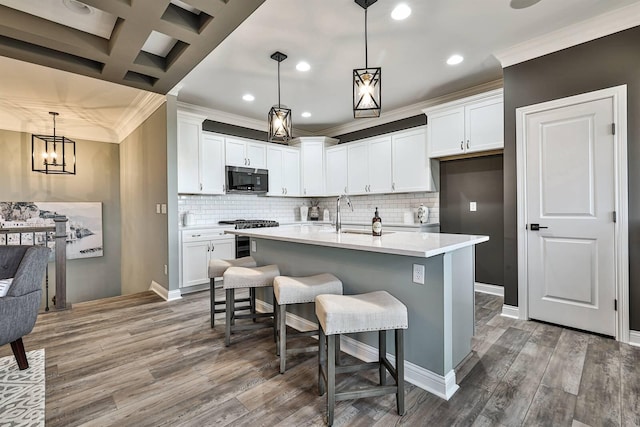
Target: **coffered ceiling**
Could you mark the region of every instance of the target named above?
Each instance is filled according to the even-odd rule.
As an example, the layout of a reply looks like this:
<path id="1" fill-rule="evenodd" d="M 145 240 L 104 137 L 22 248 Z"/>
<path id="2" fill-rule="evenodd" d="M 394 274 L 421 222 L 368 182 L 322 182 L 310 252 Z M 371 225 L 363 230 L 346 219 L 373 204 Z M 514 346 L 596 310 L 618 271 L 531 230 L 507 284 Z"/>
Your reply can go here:
<path id="1" fill-rule="evenodd" d="M 268 109 L 277 102 L 277 64 L 269 57 L 277 50 L 289 55 L 281 65 L 281 101 L 293 110 L 295 136 L 305 133 L 330 135 L 379 124 L 403 114 L 416 114 L 415 106 L 476 85 L 490 84 L 502 78 L 502 67 L 539 55 L 640 24 L 640 0 L 378 0 L 368 11 L 368 43 L 369 65 L 382 67 L 383 114 L 379 119 L 352 119 L 351 70 L 364 66 L 364 10 L 351 0 L 82 0 L 0 0 L 0 128 L 44 133 L 50 120 L 47 111 L 59 111 L 59 131 L 69 137 L 118 142 L 165 99 L 163 95 L 173 89 L 181 103 L 195 105 L 211 117 L 265 130 Z M 398 3 L 405 3 L 413 12 L 403 21 L 392 20 L 391 12 Z M 445 63 L 451 54 L 463 55 L 465 61 L 453 67 Z M 309 71 L 298 71 L 295 65 L 304 60 L 310 65 Z M 562 42 L 549 49 L 549 40 Z M 243 101 L 243 95 L 252 95 L 253 101 Z"/>

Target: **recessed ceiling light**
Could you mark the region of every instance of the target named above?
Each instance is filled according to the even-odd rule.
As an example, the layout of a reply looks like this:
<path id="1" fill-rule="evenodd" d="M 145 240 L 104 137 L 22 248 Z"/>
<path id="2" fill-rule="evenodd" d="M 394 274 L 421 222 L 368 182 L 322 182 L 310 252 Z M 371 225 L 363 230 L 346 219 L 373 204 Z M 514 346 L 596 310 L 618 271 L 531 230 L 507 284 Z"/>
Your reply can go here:
<path id="1" fill-rule="evenodd" d="M 255 97 L 253 95 L 249 94 L 246 94 L 241 98 L 245 101 L 250 102 L 255 100 Z"/>
<path id="2" fill-rule="evenodd" d="M 79 1 L 73 0 L 64 0 L 63 3 L 67 9 L 71 10 L 73 12 L 84 15 L 91 14 L 92 10 L 90 7 L 83 3 Z"/>
<path id="3" fill-rule="evenodd" d="M 296 66 L 296 68 L 298 71 L 305 72 L 310 70 L 310 64 L 304 61 L 300 61 Z"/>
<path id="4" fill-rule="evenodd" d="M 403 3 L 401 3 L 396 6 L 391 13 L 391 17 L 395 20 L 403 20 L 407 18 L 411 15 L 411 10 L 409 6 Z"/>
<path id="5" fill-rule="evenodd" d="M 302 117 L 307 118 L 311 117 L 311 113 L 309 112 L 303 112 L 301 115 Z"/>
<path id="6" fill-rule="evenodd" d="M 456 65 L 461 63 L 464 59 L 461 55 L 455 54 L 451 56 L 446 61 L 448 65 Z"/>
<path id="7" fill-rule="evenodd" d="M 511 0 L 510 5 L 511 8 L 516 9 L 522 9 L 530 7 L 538 3 L 541 0 Z"/>

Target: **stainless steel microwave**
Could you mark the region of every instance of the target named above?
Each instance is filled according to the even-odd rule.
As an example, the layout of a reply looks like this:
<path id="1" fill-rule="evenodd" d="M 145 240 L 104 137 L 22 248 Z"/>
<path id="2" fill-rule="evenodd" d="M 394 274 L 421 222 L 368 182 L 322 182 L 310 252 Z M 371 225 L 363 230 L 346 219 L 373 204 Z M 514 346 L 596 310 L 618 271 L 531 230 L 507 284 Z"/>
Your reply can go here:
<path id="1" fill-rule="evenodd" d="M 227 193 L 264 193 L 268 192 L 268 170 L 264 169 L 247 168 L 243 167 L 226 166 L 226 189 Z"/>

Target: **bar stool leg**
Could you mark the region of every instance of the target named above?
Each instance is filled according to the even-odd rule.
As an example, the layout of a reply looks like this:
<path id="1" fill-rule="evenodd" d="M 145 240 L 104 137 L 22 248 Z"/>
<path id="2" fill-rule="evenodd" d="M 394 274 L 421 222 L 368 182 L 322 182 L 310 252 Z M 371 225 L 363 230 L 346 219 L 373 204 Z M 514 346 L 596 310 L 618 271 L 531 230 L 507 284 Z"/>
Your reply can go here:
<path id="1" fill-rule="evenodd" d="M 319 327 L 318 346 L 319 346 L 318 353 L 318 388 L 319 396 L 325 395 L 325 380 L 323 374 L 323 367 L 325 366 L 327 358 L 326 349 L 326 337 L 323 330 L 321 326 Z"/>
<path id="2" fill-rule="evenodd" d="M 396 361 L 397 385 L 397 411 L 400 416 L 404 415 L 405 410 L 404 399 L 404 346 L 403 329 L 397 329 L 395 333 Z"/>
<path id="3" fill-rule="evenodd" d="M 336 347 L 335 360 L 336 366 L 340 366 L 341 364 L 341 337 L 338 333 L 338 335 L 336 335 L 336 341 L 335 345 Z"/>
<path id="4" fill-rule="evenodd" d="M 383 360 L 386 356 L 386 330 L 380 330 L 378 334 L 379 336 L 379 347 L 378 345 L 379 352 L 379 370 L 380 380 L 379 385 L 383 386 L 387 384 L 387 371 L 385 366 Z"/>
<path id="5" fill-rule="evenodd" d="M 233 317 L 235 307 L 234 294 L 234 289 L 226 289 L 226 296 L 225 327 L 225 346 L 227 347 L 230 345 L 231 327 L 234 320 L 234 315 Z"/>
<path id="6" fill-rule="evenodd" d="M 327 406 L 328 408 L 327 423 L 330 427 L 333 423 L 334 419 L 335 402 L 336 386 L 335 382 L 336 378 L 336 366 L 335 361 L 336 353 L 335 355 L 336 347 L 335 345 L 336 341 L 336 334 L 327 335 L 328 341 L 328 351 L 327 362 L 328 366 L 327 373 Z"/>
<path id="7" fill-rule="evenodd" d="M 279 342 L 278 349 L 279 347 L 280 365 L 280 373 L 284 375 L 286 368 L 286 304 L 278 305 L 277 311 L 278 310 L 277 318 L 279 338 Z"/>
<path id="8" fill-rule="evenodd" d="M 211 316 L 210 320 L 211 328 L 214 328 L 215 303 L 215 280 L 214 278 L 210 278 L 210 308 Z"/>
<path id="9" fill-rule="evenodd" d="M 251 288 L 249 289 L 250 295 L 250 313 L 255 315 L 256 311 L 256 296 L 255 292 L 256 292 L 255 288 Z M 252 319 L 254 323 L 258 320 L 255 318 Z"/>

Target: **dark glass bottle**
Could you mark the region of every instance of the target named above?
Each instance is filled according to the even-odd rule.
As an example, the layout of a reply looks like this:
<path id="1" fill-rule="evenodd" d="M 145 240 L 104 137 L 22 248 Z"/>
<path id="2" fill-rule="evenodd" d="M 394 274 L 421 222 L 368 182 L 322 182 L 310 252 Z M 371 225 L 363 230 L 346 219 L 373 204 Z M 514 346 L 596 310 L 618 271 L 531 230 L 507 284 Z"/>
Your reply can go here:
<path id="1" fill-rule="evenodd" d="M 378 208 L 376 206 L 376 208 L 373 219 L 372 220 L 372 235 L 375 236 L 381 236 L 382 232 L 382 224 L 381 219 L 378 212 Z"/>

